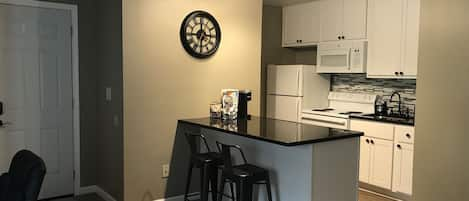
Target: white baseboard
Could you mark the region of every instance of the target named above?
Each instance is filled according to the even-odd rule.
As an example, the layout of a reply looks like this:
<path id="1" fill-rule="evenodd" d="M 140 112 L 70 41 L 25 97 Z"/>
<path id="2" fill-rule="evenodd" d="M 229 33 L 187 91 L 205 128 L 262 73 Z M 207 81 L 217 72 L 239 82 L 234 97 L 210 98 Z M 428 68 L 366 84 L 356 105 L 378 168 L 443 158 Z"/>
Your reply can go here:
<path id="1" fill-rule="evenodd" d="M 177 196 L 166 198 L 155 200 L 156 201 L 184 201 L 184 195 L 179 195 L 181 196 Z M 190 196 L 193 195 L 197 195 L 200 193 L 193 193 L 189 194 Z"/>
<path id="2" fill-rule="evenodd" d="M 95 193 L 106 201 L 116 201 L 116 199 L 114 198 L 108 193 L 98 186 L 94 185 L 93 186 L 89 186 L 83 187 L 80 188 L 79 195 L 83 195 L 88 194 Z"/>

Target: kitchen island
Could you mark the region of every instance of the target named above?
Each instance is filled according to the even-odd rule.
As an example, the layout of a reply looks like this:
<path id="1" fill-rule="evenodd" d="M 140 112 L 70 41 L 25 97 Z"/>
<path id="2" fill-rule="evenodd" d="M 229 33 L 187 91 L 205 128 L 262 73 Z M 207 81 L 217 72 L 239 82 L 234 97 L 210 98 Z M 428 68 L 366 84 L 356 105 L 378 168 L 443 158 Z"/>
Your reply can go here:
<path id="1" fill-rule="evenodd" d="M 249 120 L 225 121 L 217 119 L 206 118 L 179 120 L 177 128 L 192 132 L 200 132 L 206 136 L 215 151 L 215 140 L 223 143 L 240 145 L 246 154 L 248 162 L 265 168 L 270 171 L 274 200 L 281 201 L 357 201 L 358 195 L 359 138 L 363 133 L 359 132 L 329 128 L 259 117 L 253 117 Z M 266 200 L 265 191 L 262 187 L 254 197 L 258 200 Z M 240 160 L 236 156 L 234 160 Z"/>

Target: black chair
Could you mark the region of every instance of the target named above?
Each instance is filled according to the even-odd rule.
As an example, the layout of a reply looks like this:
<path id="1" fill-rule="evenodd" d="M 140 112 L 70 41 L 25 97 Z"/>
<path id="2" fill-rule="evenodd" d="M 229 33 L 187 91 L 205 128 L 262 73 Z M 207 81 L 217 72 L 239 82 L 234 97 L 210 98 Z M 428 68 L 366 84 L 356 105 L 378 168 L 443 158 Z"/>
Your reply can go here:
<path id="1" fill-rule="evenodd" d="M 186 184 L 184 199 L 186 201 L 188 200 L 191 181 L 193 168 L 200 168 L 200 201 L 207 201 L 209 192 L 212 192 L 212 200 L 216 200 L 217 196 L 218 174 L 218 166 L 222 163 L 221 159 L 221 155 L 217 152 L 212 152 L 209 147 L 206 139 L 204 135 L 200 134 L 190 133 L 185 133 L 188 142 L 190 146 L 191 155 Z M 198 145 L 201 139 L 207 150 L 207 152 L 201 153 Z M 210 185 L 210 191 L 209 188 L 209 183 Z"/>
<path id="2" fill-rule="evenodd" d="M 14 157 L 10 166 L 9 172 L 4 174 L 0 178 L 0 201 L 36 201 L 40 192 L 41 188 L 46 172 L 46 167 L 44 162 L 41 158 L 30 151 L 22 150 L 17 153 Z"/>
<path id="3" fill-rule="evenodd" d="M 227 182 L 231 184 L 234 183 L 236 184 L 236 201 L 252 201 L 253 186 L 261 184 L 266 185 L 267 191 L 268 200 L 272 201 L 272 196 L 270 178 L 268 170 L 251 164 L 248 164 L 244 153 L 239 145 L 229 145 L 216 142 L 217 146 L 220 150 L 224 168 L 223 168 L 220 183 L 221 181 L 220 187 L 221 186 L 220 192 L 224 192 L 224 187 Z M 231 149 L 235 149 L 239 151 L 244 163 L 239 165 L 233 165 L 231 153 Z M 220 194 L 217 201 L 223 201 Z"/>

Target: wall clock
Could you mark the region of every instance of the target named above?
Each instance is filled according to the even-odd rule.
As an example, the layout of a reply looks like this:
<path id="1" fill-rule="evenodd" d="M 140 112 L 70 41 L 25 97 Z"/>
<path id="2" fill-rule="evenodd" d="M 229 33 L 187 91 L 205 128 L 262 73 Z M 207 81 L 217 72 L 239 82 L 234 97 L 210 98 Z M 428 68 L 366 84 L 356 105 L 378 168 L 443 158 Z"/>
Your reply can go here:
<path id="1" fill-rule="evenodd" d="M 180 36 L 181 42 L 185 50 L 192 56 L 196 58 L 207 58 L 213 55 L 217 50 L 220 44 L 221 38 L 221 31 L 218 23 L 214 17 L 210 14 L 204 11 L 194 11 L 185 17 L 182 23 L 180 31 Z"/>

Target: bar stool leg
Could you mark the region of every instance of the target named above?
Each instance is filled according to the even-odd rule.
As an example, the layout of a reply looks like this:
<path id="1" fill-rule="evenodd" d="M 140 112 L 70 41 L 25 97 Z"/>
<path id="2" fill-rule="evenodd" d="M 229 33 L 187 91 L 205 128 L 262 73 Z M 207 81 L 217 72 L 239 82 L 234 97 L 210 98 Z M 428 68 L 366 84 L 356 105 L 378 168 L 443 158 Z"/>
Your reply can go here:
<path id="1" fill-rule="evenodd" d="M 223 199 L 224 192 L 224 188 L 226 184 L 226 180 L 224 176 L 222 175 L 224 174 L 222 174 L 220 182 L 220 191 L 218 195 L 218 197 L 216 201 L 222 201 Z"/>
<path id="2" fill-rule="evenodd" d="M 218 170 L 217 168 L 212 166 L 209 171 L 210 171 L 210 179 L 211 189 L 212 201 L 217 201 L 218 189 Z"/>
<path id="3" fill-rule="evenodd" d="M 269 176 L 268 176 L 266 180 L 266 187 L 268 195 L 268 201 L 272 201 L 272 197 L 271 184 Z"/>
<path id="4" fill-rule="evenodd" d="M 186 201 L 188 198 L 188 196 L 190 188 L 192 175 L 193 165 L 191 161 L 188 169 L 188 172 L 186 181 L 186 185 L 184 197 L 184 201 Z"/>
<path id="5" fill-rule="evenodd" d="M 200 195 L 201 201 L 208 201 L 208 197 L 209 187 L 208 188 L 209 180 L 209 168 L 207 164 L 204 164 L 200 169 L 200 174 L 201 190 Z"/>
<path id="6" fill-rule="evenodd" d="M 235 201 L 236 199 L 234 191 L 234 186 L 233 182 L 230 181 L 230 189 L 231 191 L 232 201 Z"/>
<path id="7" fill-rule="evenodd" d="M 252 183 L 243 180 L 239 182 L 237 182 L 237 201 L 252 201 L 253 185 Z"/>

